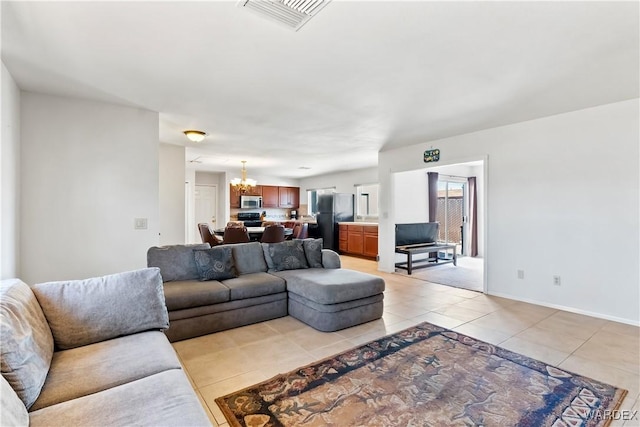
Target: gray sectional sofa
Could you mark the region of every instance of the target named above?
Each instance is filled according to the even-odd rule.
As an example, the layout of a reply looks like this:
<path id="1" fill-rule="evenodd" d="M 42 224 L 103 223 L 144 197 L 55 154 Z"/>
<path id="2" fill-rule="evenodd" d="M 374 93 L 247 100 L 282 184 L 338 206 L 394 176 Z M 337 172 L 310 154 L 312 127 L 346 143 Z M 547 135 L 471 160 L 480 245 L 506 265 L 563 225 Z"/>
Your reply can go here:
<path id="1" fill-rule="evenodd" d="M 208 244 L 153 247 L 148 250 L 147 257 L 148 266 L 160 268 L 164 284 L 165 299 L 169 314 L 170 326 L 166 333 L 170 341 L 176 341 L 289 315 L 298 319 L 321 331 L 334 331 L 380 318 L 383 311 L 384 280 L 378 276 L 341 268 L 340 259 L 337 253 L 323 248 L 321 239 L 304 239 L 271 244 L 254 242 L 242 244 L 221 245 L 210 248 Z"/>
<path id="2" fill-rule="evenodd" d="M 189 382 L 171 345 L 163 332 L 169 326 L 160 271 L 156 267 L 86 280 L 44 283 L 30 286 L 17 279 L 0 281 L 0 349 L 2 377 L 0 381 L 0 426 L 206 426 L 211 424 Z"/>

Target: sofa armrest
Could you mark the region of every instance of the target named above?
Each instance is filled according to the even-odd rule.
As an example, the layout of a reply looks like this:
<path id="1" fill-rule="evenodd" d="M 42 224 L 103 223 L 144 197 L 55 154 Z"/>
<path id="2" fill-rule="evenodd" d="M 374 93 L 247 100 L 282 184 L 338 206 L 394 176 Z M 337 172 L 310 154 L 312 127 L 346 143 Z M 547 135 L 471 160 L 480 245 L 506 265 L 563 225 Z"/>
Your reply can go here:
<path id="1" fill-rule="evenodd" d="M 322 249 L 322 263 L 324 268 L 336 269 L 341 267 L 341 263 L 340 259 L 339 254 L 332 250 L 328 249 Z"/>

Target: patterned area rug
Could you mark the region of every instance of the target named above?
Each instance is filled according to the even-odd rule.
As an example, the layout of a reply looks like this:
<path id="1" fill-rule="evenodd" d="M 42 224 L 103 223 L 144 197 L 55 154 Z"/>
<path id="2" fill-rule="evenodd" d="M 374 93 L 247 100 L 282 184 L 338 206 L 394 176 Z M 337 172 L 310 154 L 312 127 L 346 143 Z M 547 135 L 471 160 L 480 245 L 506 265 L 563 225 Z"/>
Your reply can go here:
<path id="1" fill-rule="evenodd" d="M 237 392 L 215 399 L 231 426 L 479 426 L 608 426 L 607 412 L 618 408 L 626 391 L 546 364 L 428 323 L 417 326 L 299 369 Z"/>

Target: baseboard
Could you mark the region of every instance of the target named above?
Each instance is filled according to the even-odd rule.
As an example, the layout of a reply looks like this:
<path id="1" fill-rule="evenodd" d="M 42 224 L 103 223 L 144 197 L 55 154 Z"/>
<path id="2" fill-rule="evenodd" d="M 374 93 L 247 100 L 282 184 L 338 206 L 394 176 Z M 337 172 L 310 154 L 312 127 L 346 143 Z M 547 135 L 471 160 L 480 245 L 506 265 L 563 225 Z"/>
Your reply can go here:
<path id="1" fill-rule="evenodd" d="M 578 309 L 574 307 L 570 307 L 541 301 L 518 297 L 509 294 L 490 292 L 486 292 L 487 295 L 495 296 L 538 305 L 574 313 L 617 322 L 639 327 L 640 327 L 640 322 L 632 320 L 590 311 Z"/>

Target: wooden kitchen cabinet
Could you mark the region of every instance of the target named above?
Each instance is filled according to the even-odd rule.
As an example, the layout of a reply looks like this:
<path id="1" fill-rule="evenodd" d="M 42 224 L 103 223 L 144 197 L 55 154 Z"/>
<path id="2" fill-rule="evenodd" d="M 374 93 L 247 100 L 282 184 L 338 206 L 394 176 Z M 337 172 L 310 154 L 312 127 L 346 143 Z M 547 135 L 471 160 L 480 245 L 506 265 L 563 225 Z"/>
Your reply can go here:
<path id="1" fill-rule="evenodd" d="M 376 258 L 378 254 L 378 225 L 343 224 L 339 224 L 339 251 L 342 253 L 373 258 Z"/>
<path id="2" fill-rule="evenodd" d="M 263 196 L 263 186 L 259 185 L 257 185 L 255 186 L 250 188 L 244 195 L 253 196 Z"/>
<path id="3" fill-rule="evenodd" d="M 348 225 L 347 240 L 347 252 L 358 255 L 363 255 L 363 227 L 358 225 Z"/>
<path id="4" fill-rule="evenodd" d="M 247 191 L 244 195 L 257 196 L 262 196 L 262 208 L 286 208 L 299 209 L 299 187 L 286 187 L 262 185 L 258 185 Z M 240 197 L 242 194 L 234 187 L 230 185 L 230 208 L 240 208 Z"/>
<path id="5" fill-rule="evenodd" d="M 371 225 L 363 226 L 363 254 L 364 256 L 377 258 L 378 254 L 378 226 Z"/>
<path id="6" fill-rule="evenodd" d="M 348 252 L 348 240 L 347 236 L 348 232 L 348 227 L 347 225 L 339 224 L 339 252 L 344 253 Z"/>
<path id="7" fill-rule="evenodd" d="M 279 187 L 279 207 L 284 208 L 299 208 L 299 187 Z"/>
<path id="8" fill-rule="evenodd" d="M 275 208 L 279 207 L 279 186 L 268 186 L 264 185 L 266 186 L 262 186 L 262 196 L 263 200 L 262 202 L 264 208 Z"/>
<path id="9" fill-rule="evenodd" d="M 237 188 L 232 185 L 230 185 L 230 207 L 233 208 L 240 208 L 240 197 L 241 193 L 240 192 Z"/>

